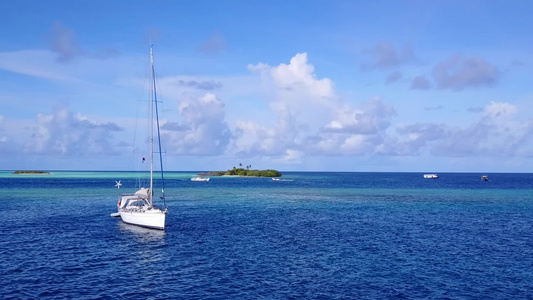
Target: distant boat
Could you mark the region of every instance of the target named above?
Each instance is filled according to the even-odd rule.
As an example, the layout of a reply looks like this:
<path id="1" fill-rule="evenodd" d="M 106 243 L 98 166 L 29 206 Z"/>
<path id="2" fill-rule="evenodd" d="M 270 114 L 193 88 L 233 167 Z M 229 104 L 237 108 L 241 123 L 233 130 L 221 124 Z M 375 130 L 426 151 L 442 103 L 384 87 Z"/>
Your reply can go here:
<path id="1" fill-rule="evenodd" d="M 168 208 L 160 209 L 153 204 L 154 189 L 153 191 L 154 159 L 154 129 L 157 130 L 157 140 L 159 147 L 159 151 L 155 153 L 162 154 L 161 145 L 159 119 L 157 105 L 158 101 L 156 96 L 154 64 L 153 57 L 153 50 L 151 46 L 150 51 L 150 72 L 151 76 L 150 85 L 150 118 L 151 122 L 150 169 L 150 183 L 149 188 L 142 187 L 133 194 L 123 194 L 119 195 L 117 206 L 119 212 L 111 214 L 111 216 L 120 216 L 124 223 L 150 228 L 165 230 L 165 224 Z M 161 155 L 159 155 L 162 193 L 161 199 L 165 200 L 164 187 L 163 165 Z M 119 182 L 117 182 L 117 187 L 120 187 Z"/>
<path id="2" fill-rule="evenodd" d="M 484 181 L 489 181 L 488 176 L 484 175 L 482 177 L 481 175 L 481 180 Z"/>
<path id="3" fill-rule="evenodd" d="M 276 181 L 280 181 L 280 179 L 278 178 L 272 178 L 272 180 Z"/>
<path id="4" fill-rule="evenodd" d="M 440 177 L 436 174 L 424 174 L 423 177 L 427 179 L 437 179 Z"/>
<path id="5" fill-rule="evenodd" d="M 203 177 L 197 176 L 198 177 L 191 178 L 191 181 L 208 181 L 211 179 L 207 177 Z"/>

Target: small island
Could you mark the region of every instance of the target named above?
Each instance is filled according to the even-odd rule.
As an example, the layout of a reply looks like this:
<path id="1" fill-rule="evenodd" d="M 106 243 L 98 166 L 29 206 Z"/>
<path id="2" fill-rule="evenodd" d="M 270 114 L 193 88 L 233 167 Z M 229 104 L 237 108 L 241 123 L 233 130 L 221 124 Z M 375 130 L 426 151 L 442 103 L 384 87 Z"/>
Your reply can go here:
<path id="1" fill-rule="evenodd" d="M 281 172 L 274 170 L 270 169 L 264 170 L 250 170 L 251 166 L 247 166 L 246 168 L 241 168 L 243 167 L 238 168 L 234 167 L 232 169 L 225 171 L 213 171 L 205 173 L 199 173 L 198 176 L 229 176 L 252 177 L 278 177 L 282 176 Z"/>
<path id="2" fill-rule="evenodd" d="M 50 172 L 42 171 L 14 171 L 13 174 L 18 174 L 35 175 L 50 175 Z"/>

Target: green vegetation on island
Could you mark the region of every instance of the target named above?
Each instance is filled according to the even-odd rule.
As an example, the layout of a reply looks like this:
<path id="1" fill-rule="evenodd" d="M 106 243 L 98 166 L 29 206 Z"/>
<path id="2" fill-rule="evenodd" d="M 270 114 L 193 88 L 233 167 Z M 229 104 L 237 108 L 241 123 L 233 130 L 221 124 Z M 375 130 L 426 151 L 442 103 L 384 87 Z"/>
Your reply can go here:
<path id="1" fill-rule="evenodd" d="M 50 172 L 42 171 L 16 171 L 12 173 L 15 174 L 28 174 L 33 175 L 31 174 L 40 175 L 50 175 Z"/>
<path id="2" fill-rule="evenodd" d="M 242 168 L 242 163 L 240 168 L 233 167 L 233 169 L 225 171 L 215 171 L 204 173 L 197 174 L 200 176 L 231 176 L 254 177 L 279 177 L 282 175 L 280 171 L 270 169 L 264 170 L 250 170 L 251 165 L 246 167 L 247 168 Z"/>

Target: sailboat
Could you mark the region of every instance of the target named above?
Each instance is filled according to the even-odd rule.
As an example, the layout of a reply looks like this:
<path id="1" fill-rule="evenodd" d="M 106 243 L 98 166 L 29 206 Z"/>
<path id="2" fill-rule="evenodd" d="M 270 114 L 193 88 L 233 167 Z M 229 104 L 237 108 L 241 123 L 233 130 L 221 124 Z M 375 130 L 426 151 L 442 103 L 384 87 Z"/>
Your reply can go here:
<path id="1" fill-rule="evenodd" d="M 155 79 L 155 74 L 153 54 L 153 46 L 150 49 L 150 120 L 151 127 L 150 148 L 150 176 L 149 187 L 142 187 L 133 194 L 123 194 L 119 195 L 117 206 L 119 212 L 111 214 L 113 216 L 120 216 L 124 223 L 150 228 L 165 230 L 166 216 L 168 212 L 165 201 L 163 166 L 160 135 L 159 116 L 158 112 Z M 158 148 L 161 179 L 161 198 L 165 204 L 164 208 L 159 208 L 153 204 L 154 192 L 154 136 L 156 136 Z"/>

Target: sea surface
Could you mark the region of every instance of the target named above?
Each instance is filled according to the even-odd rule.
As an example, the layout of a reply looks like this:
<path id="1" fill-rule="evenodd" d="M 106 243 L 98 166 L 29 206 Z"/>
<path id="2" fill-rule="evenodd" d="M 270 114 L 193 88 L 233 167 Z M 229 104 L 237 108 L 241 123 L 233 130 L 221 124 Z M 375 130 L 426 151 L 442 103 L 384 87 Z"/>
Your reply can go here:
<path id="1" fill-rule="evenodd" d="M 15 175 L 10 171 L 0 171 L 0 299 L 370 299 L 533 299 L 533 174 L 440 173 L 440 179 L 424 179 L 421 173 L 313 173 L 285 172 L 279 181 L 263 178 L 212 177 L 209 182 L 191 182 L 196 172 L 167 172 L 166 188 L 168 212 L 166 231 L 151 230 L 125 224 L 109 215 L 116 211 L 117 193 L 135 191 L 137 173 L 119 172 L 54 172 L 50 175 Z M 481 175 L 489 175 L 490 182 L 480 181 Z M 123 185 L 119 191 L 114 185 L 119 179 Z"/>

